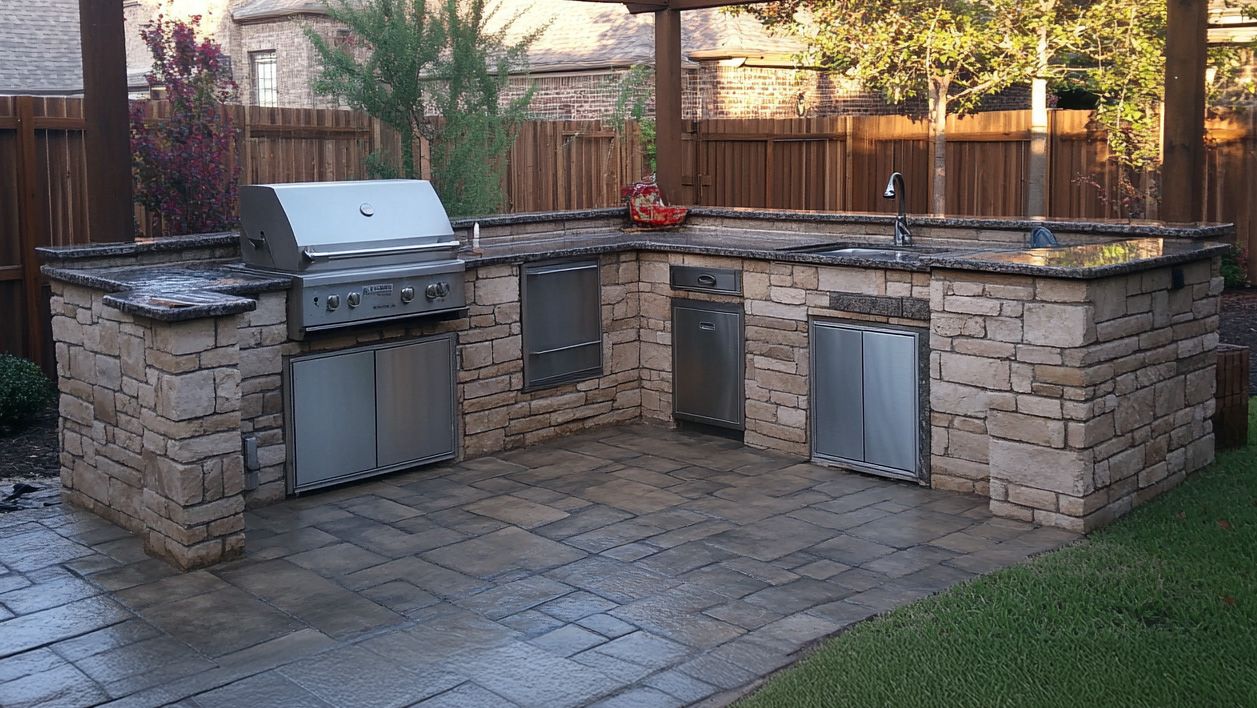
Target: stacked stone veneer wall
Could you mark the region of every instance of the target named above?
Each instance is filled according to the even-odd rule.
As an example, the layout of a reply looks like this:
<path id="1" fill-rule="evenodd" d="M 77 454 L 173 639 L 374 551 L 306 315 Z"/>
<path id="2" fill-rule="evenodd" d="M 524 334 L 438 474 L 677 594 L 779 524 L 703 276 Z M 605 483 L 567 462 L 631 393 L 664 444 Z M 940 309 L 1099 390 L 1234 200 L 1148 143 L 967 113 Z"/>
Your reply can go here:
<path id="1" fill-rule="evenodd" d="M 137 318 L 104 305 L 102 292 L 54 282 L 51 309 L 57 354 L 60 397 L 61 480 L 67 499 L 142 535 L 146 549 L 182 568 L 196 567 L 238 555 L 244 548 L 243 463 L 239 438 L 240 417 L 237 317 L 168 324 Z"/>
<path id="2" fill-rule="evenodd" d="M 989 495 L 995 514 L 1083 531 L 1099 527 L 1165 490 L 1214 459 L 1212 425 L 1219 298 L 1222 284 L 1217 260 L 1098 280 L 1080 281 L 935 270 L 931 287 L 931 390 L 933 438 L 932 485 Z M 1182 287 L 1172 287 L 1175 270 L 1182 274 Z"/>

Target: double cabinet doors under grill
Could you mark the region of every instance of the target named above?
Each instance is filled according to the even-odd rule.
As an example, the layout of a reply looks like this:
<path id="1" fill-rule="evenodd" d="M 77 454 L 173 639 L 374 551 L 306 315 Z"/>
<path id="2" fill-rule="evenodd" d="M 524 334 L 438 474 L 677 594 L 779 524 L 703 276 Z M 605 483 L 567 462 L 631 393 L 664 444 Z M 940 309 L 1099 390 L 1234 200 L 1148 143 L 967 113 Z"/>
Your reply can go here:
<path id="1" fill-rule="evenodd" d="M 864 470 L 899 477 L 917 478 L 920 430 L 918 415 L 919 398 L 918 335 L 912 331 L 865 327 L 825 321 L 813 321 L 811 327 L 812 351 L 812 449 L 814 457 L 824 460 L 842 462 Z"/>
<path id="2" fill-rule="evenodd" d="M 300 491 L 408 466 L 453 457 L 456 448 L 455 427 L 454 335 L 444 335 L 398 345 L 387 345 L 295 358 L 289 362 L 290 458 L 293 462 L 292 491 Z"/>

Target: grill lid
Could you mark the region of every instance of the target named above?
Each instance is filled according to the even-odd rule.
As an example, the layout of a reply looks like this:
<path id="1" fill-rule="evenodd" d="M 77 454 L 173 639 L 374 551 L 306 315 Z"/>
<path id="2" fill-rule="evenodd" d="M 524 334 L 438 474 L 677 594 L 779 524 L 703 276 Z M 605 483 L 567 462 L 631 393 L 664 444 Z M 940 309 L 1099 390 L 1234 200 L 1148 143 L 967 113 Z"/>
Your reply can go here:
<path id="1" fill-rule="evenodd" d="M 240 187 L 241 253 L 246 264 L 259 268 L 296 272 L 330 270 L 386 264 L 390 265 L 453 258 L 459 246 L 447 215 L 430 182 L 419 180 L 373 180 L 363 181 L 253 185 Z"/>

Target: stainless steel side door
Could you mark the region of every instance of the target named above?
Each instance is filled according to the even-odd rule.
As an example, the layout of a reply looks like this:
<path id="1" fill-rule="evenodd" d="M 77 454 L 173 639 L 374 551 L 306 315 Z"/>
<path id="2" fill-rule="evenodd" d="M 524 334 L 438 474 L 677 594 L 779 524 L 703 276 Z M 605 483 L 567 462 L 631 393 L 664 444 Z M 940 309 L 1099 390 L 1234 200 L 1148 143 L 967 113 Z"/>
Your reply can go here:
<path id="1" fill-rule="evenodd" d="M 418 462 L 437 457 L 451 455 L 455 450 L 453 340 L 449 336 L 410 344 L 382 349 L 375 351 L 375 389 L 377 423 L 377 466 L 386 467 L 405 462 Z"/>
<path id="2" fill-rule="evenodd" d="M 897 334 L 881 331 L 863 331 L 863 350 L 864 434 L 865 462 L 914 474 L 917 470 L 918 404 L 916 338 L 908 334 Z"/>
<path id="3" fill-rule="evenodd" d="M 864 354 L 862 331 L 815 321 L 812 326 L 812 445 L 814 454 L 823 457 L 863 461 L 865 454 L 865 445 L 863 401 L 864 397 Z"/>
<path id="4" fill-rule="evenodd" d="M 674 368 L 674 413 L 677 417 L 740 430 L 744 424 L 744 359 L 742 313 L 727 306 L 710 305 L 694 306 L 676 304 L 672 312 Z"/>
<path id="5" fill-rule="evenodd" d="M 375 428 L 375 352 L 366 351 L 293 360 L 291 364 L 291 412 L 296 490 L 337 478 L 351 476 L 376 466 Z"/>
<path id="6" fill-rule="evenodd" d="M 596 376 L 602 372 L 602 348 L 600 274 L 597 259 L 524 266 L 522 283 L 524 367 L 526 389 L 538 388 Z"/>

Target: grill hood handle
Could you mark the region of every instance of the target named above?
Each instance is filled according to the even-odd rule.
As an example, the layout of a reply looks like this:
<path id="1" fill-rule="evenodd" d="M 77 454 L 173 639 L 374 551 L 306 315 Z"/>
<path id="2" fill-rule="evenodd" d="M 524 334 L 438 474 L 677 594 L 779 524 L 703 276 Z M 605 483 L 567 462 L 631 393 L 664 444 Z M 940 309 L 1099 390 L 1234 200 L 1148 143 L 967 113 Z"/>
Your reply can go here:
<path id="1" fill-rule="evenodd" d="M 438 250 L 444 250 L 461 246 L 461 242 L 455 240 L 441 242 L 415 245 L 329 251 L 318 251 L 307 247 L 302 250 L 302 256 L 306 261 L 315 262 L 376 256 L 399 255 Z"/>

